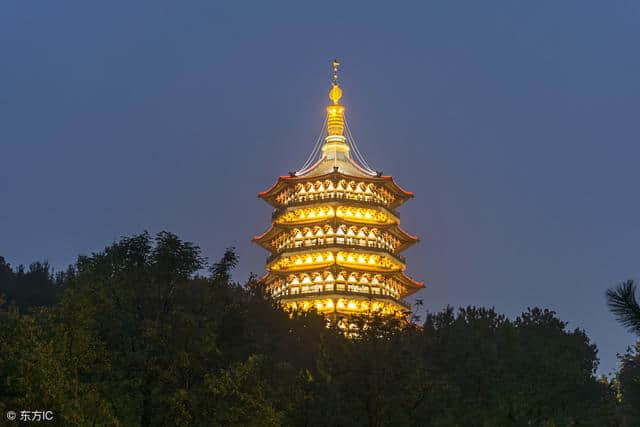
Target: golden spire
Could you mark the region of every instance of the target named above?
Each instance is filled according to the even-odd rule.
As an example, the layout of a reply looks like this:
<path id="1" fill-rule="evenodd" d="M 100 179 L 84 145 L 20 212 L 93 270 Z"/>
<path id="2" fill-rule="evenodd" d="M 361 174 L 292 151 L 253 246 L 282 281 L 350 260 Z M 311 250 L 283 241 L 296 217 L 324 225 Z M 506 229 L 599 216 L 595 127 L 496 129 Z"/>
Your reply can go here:
<path id="1" fill-rule="evenodd" d="M 339 61 L 335 58 L 332 63 L 332 87 L 329 93 L 329 97 L 334 104 L 327 107 L 327 131 L 328 135 L 325 139 L 325 143 L 322 149 L 326 156 L 333 154 L 334 159 L 338 157 L 338 151 L 348 157 L 349 149 L 344 134 L 344 107 L 338 103 L 342 96 L 342 90 L 339 85 L 338 81 Z"/>
<path id="2" fill-rule="evenodd" d="M 332 88 L 329 94 L 329 98 L 333 101 L 333 103 L 337 105 L 339 101 L 342 96 L 342 91 L 338 83 L 338 73 L 340 62 L 335 58 L 332 63 L 333 69 L 332 84 Z"/>

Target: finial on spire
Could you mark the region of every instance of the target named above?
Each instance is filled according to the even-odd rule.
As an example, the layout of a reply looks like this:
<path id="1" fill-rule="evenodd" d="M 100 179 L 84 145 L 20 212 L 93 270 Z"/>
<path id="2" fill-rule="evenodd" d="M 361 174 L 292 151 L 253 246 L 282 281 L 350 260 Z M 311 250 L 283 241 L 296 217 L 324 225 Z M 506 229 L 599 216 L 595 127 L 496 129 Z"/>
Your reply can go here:
<path id="1" fill-rule="evenodd" d="M 333 101 L 333 103 L 337 105 L 339 100 L 342 96 L 342 91 L 339 86 L 338 79 L 339 75 L 338 74 L 340 62 L 335 58 L 332 63 L 332 88 L 329 94 L 329 98 Z"/>
<path id="2" fill-rule="evenodd" d="M 339 156 L 345 157 L 349 157 L 349 148 L 344 135 L 345 122 L 344 117 L 344 106 L 339 104 L 342 94 L 342 90 L 339 85 L 338 74 L 340 62 L 335 58 L 332 62 L 332 87 L 329 93 L 329 98 L 333 101 L 333 105 L 327 106 L 327 135 L 322 150 L 325 157 L 337 160 Z"/>

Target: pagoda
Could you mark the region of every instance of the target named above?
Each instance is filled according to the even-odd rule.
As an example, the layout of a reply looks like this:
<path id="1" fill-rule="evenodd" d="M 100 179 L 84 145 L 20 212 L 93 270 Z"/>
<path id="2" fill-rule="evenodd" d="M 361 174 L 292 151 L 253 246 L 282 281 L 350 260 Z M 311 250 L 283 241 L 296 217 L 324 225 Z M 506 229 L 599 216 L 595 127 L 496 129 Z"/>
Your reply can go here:
<path id="1" fill-rule="evenodd" d="M 328 107 L 325 125 L 308 160 L 301 169 L 286 176 L 280 176 L 272 187 L 260 193 L 259 197 L 274 207 L 271 228 L 252 240 L 270 252 L 266 265 L 267 273 L 262 279 L 268 292 L 288 310 L 308 310 L 312 308 L 338 321 L 359 314 L 381 314 L 405 317 L 411 311 L 404 299 L 425 286 L 405 275 L 406 262 L 400 253 L 418 241 L 417 237 L 409 234 L 400 228 L 397 208 L 414 195 L 396 184 L 392 177 L 373 170 L 368 166 L 355 143 L 345 119 L 345 107 L 340 104 L 342 89 L 338 80 L 338 60 L 332 62 L 332 86 L 328 96 L 332 102 Z"/>

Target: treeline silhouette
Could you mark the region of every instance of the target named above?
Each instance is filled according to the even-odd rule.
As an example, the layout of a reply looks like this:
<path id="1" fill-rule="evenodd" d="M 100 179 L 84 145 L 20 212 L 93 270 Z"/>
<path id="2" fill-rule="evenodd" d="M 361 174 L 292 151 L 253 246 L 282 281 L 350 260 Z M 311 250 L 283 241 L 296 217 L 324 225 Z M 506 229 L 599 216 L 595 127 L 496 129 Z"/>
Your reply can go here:
<path id="1" fill-rule="evenodd" d="M 512 320 L 490 308 L 470 307 L 427 314 L 422 321 L 408 324 L 397 319 L 378 317 L 357 319 L 360 334 L 349 339 L 313 312 L 289 314 L 282 311 L 253 277 L 244 285 L 232 282 L 231 273 L 239 259 L 230 248 L 219 261 L 208 267 L 198 247 L 164 231 L 153 237 L 146 233 L 124 238 L 94 255 L 80 257 L 67 271 L 54 275 L 46 262 L 14 269 L 0 257 L 0 293 L 5 294 L 0 309 L 0 411 L 53 410 L 55 425 L 190 426 L 640 426 L 640 344 L 621 356 L 620 370 L 612 380 L 596 377 L 597 349 L 583 330 L 571 329 L 551 311 L 533 307 Z"/>

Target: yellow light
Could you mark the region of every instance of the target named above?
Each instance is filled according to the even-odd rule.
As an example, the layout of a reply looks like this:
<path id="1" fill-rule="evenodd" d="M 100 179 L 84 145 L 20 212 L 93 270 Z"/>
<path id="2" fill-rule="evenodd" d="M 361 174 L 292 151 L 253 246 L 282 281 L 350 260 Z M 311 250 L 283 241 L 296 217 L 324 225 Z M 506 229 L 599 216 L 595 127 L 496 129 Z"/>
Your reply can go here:
<path id="1" fill-rule="evenodd" d="M 342 91 L 340 87 L 336 84 L 334 84 L 329 94 L 329 98 L 335 103 L 333 104 L 338 104 L 338 103 L 342 96 Z"/>
<path id="2" fill-rule="evenodd" d="M 359 219 L 371 223 L 380 223 L 378 224 L 394 223 L 395 221 L 382 212 L 376 209 L 353 208 L 340 206 L 334 210 L 331 206 L 322 206 L 313 208 L 297 209 L 293 211 L 287 211 L 274 221 L 280 223 L 303 223 L 313 221 L 317 218 L 335 217 L 346 218 L 353 218 L 354 216 Z"/>
<path id="3" fill-rule="evenodd" d="M 325 304 L 327 308 L 333 308 L 334 305 L 332 300 L 327 300 Z"/>
<path id="4" fill-rule="evenodd" d="M 356 303 L 354 301 L 350 301 L 348 304 L 348 308 L 352 310 L 355 310 L 357 307 Z"/>

